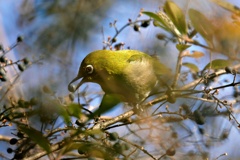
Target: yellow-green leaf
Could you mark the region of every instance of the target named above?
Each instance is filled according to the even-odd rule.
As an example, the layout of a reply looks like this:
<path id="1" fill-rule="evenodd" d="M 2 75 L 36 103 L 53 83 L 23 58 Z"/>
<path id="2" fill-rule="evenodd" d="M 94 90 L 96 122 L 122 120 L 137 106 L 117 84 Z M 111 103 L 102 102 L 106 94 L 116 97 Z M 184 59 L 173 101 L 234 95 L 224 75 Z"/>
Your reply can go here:
<path id="1" fill-rule="evenodd" d="M 178 44 L 177 43 L 176 48 L 181 52 L 185 50 L 190 47 L 192 46 L 190 45 L 182 44 Z"/>
<path id="2" fill-rule="evenodd" d="M 207 64 L 204 68 L 204 70 L 209 69 L 210 68 L 215 70 L 216 69 L 224 69 L 226 67 L 231 65 L 231 61 L 222 59 L 218 59 L 214 60 Z"/>
<path id="3" fill-rule="evenodd" d="M 143 12 L 141 13 L 145 14 L 154 19 L 154 25 L 160 27 L 169 32 L 170 32 L 177 37 L 178 37 L 178 41 L 182 43 L 182 41 L 180 37 L 182 37 L 182 35 L 178 29 L 174 24 L 170 18 L 165 13 L 161 11 L 160 10 L 157 14 L 150 12 Z"/>
<path id="4" fill-rule="evenodd" d="M 199 70 L 199 69 L 195 64 L 191 63 L 183 63 L 182 65 L 189 68 L 192 72 L 198 72 Z"/>
<path id="5" fill-rule="evenodd" d="M 59 106 L 58 110 L 59 114 L 64 120 L 67 125 L 70 125 L 71 123 L 71 118 L 68 112 L 67 111 L 66 107 L 62 106 Z"/>
<path id="6" fill-rule="evenodd" d="M 81 114 L 81 106 L 79 104 L 75 103 L 72 103 L 67 106 L 67 110 L 70 116 L 73 116 L 77 118 L 80 118 Z"/>
<path id="7" fill-rule="evenodd" d="M 187 27 L 185 19 L 185 17 L 182 11 L 174 2 L 168 1 L 167 1 L 164 6 L 164 10 L 168 16 L 172 21 L 177 28 L 180 32 L 180 33 L 185 34 L 187 34 Z"/>
<path id="8" fill-rule="evenodd" d="M 92 135 L 103 134 L 103 131 L 100 129 L 94 129 L 92 130 L 88 130 L 83 133 L 87 135 Z"/>
<path id="9" fill-rule="evenodd" d="M 191 21 L 191 23 L 195 30 L 202 35 L 204 39 L 208 41 L 206 42 L 212 42 L 213 36 L 214 27 L 211 21 L 200 12 L 196 10 L 192 9 L 190 9 L 189 12 L 189 17 Z"/>
<path id="10" fill-rule="evenodd" d="M 50 144 L 47 138 L 45 137 L 44 137 L 43 133 L 33 128 L 27 126 L 21 125 L 19 127 L 21 131 L 28 135 L 28 137 L 41 147 L 46 151 L 49 153 L 50 151 Z"/>
<path id="11" fill-rule="evenodd" d="M 162 28 L 165 30 L 169 31 L 168 27 L 166 26 L 164 20 L 155 13 L 146 11 L 143 11 L 145 12 L 141 12 L 144 14 L 152 18 L 153 18 L 154 22 L 154 25 Z"/>

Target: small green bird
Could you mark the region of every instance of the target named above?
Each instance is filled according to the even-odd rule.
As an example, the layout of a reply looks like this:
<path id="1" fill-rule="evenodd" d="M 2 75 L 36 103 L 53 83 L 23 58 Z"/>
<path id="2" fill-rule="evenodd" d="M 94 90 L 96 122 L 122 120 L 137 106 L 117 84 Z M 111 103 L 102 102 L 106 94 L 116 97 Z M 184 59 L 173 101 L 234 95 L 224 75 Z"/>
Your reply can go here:
<path id="1" fill-rule="evenodd" d="M 140 104 L 147 98 L 155 92 L 159 90 L 159 87 L 163 89 L 163 85 L 169 80 L 168 78 L 171 72 L 166 66 L 162 64 L 156 59 L 145 53 L 135 50 L 120 50 L 116 51 L 108 50 L 99 50 L 90 53 L 85 57 L 80 66 L 79 71 L 77 77 L 70 82 L 68 86 L 69 91 L 73 92 L 80 87 L 83 83 L 87 82 L 91 82 L 99 84 L 105 93 L 104 95 L 98 111 L 99 114 L 105 112 L 110 109 L 114 106 L 121 102 L 127 102 L 134 105 Z M 74 89 L 72 83 L 76 81 L 82 78 L 82 79 Z"/>

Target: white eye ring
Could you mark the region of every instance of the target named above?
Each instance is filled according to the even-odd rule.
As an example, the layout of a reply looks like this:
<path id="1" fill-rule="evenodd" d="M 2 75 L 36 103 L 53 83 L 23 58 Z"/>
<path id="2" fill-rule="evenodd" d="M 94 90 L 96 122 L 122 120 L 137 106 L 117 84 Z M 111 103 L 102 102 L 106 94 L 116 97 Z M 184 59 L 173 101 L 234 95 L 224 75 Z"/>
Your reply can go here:
<path id="1" fill-rule="evenodd" d="M 87 73 L 88 74 L 92 74 L 94 69 L 92 65 L 87 65 L 85 69 L 85 70 Z"/>

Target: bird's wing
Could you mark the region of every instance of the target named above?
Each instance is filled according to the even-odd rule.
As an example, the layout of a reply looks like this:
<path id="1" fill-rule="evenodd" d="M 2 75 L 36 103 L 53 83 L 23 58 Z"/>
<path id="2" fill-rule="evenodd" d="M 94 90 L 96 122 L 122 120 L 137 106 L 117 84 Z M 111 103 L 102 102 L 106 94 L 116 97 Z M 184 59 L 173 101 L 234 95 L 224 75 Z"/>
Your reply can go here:
<path id="1" fill-rule="evenodd" d="M 153 65 L 156 75 L 161 76 L 166 75 L 170 75 L 172 71 L 167 66 L 162 63 L 159 63 L 161 62 L 157 59 L 155 58 L 154 57 L 152 61 Z"/>
<path id="2" fill-rule="evenodd" d="M 140 61 L 139 62 L 143 61 L 142 60 L 144 55 L 140 54 L 142 55 L 138 54 L 134 54 L 136 55 L 132 55 L 127 61 L 128 63 Z"/>
<path id="3" fill-rule="evenodd" d="M 127 61 L 128 63 L 137 62 L 141 62 L 139 63 L 143 62 L 152 63 L 152 65 L 148 65 L 149 67 L 152 66 L 154 70 L 156 75 L 158 76 L 167 75 L 171 74 L 171 70 L 165 65 L 161 63 L 160 62 L 157 58 L 154 58 L 148 55 L 138 54 L 134 54 L 136 55 L 132 55 Z"/>

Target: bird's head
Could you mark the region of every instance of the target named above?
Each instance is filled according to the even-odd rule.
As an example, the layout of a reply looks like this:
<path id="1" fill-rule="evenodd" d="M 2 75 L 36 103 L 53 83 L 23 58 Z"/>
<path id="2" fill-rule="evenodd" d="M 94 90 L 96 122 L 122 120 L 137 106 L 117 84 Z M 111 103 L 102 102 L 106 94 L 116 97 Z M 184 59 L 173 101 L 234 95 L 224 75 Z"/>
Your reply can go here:
<path id="1" fill-rule="evenodd" d="M 79 68 L 79 70 L 77 76 L 70 82 L 68 86 L 68 90 L 73 91 L 77 90 L 83 83 L 88 82 L 96 82 L 97 78 L 98 80 L 98 75 L 95 67 L 99 65 L 96 65 L 97 61 L 96 57 L 92 57 L 90 53 L 90 55 L 86 57 L 85 58 L 82 62 Z M 74 89 L 71 89 L 72 85 L 72 83 L 78 80 L 80 79 L 82 79 L 81 80 Z"/>
<path id="2" fill-rule="evenodd" d="M 113 54 L 113 52 L 112 51 L 104 50 L 99 50 L 97 51 L 92 52 L 85 57 L 81 64 L 79 68 L 78 75 L 69 83 L 68 88 L 69 91 L 73 92 L 79 88 L 83 83 L 90 82 L 96 83 L 100 85 L 105 88 L 104 85 L 106 81 L 106 79 L 111 79 L 110 77 L 116 72 L 122 69 L 118 69 L 120 63 L 116 64 L 115 60 L 116 61 L 119 61 L 117 54 Z M 73 89 L 71 84 L 80 79 L 82 79 L 81 80 L 74 89 Z"/>

